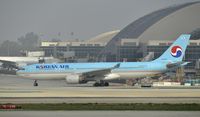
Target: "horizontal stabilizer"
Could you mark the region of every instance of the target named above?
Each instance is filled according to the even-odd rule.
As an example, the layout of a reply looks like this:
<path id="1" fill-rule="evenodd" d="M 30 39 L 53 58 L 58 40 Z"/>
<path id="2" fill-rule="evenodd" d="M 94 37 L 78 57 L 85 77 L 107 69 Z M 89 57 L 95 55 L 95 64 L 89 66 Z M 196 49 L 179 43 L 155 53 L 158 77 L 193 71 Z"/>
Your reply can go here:
<path id="1" fill-rule="evenodd" d="M 187 65 L 187 64 L 191 62 L 177 62 L 175 63 L 170 63 L 165 66 L 170 69 L 171 68 L 175 68 Z"/>

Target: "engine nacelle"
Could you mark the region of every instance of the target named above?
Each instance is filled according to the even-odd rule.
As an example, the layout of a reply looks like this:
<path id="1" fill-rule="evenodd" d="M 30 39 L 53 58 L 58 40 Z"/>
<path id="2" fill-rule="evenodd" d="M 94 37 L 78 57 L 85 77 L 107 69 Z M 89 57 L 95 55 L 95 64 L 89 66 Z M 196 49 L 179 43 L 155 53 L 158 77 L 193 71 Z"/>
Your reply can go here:
<path id="1" fill-rule="evenodd" d="M 104 79 L 105 80 L 112 80 L 116 79 L 120 77 L 118 74 L 114 74 L 112 73 L 107 75 L 106 75 Z"/>
<path id="2" fill-rule="evenodd" d="M 80 84 L 87 83 L 87 82 L 83 76 L 82 75 L 74 74 L 69 74 L 69 76 L 68 74 L 66 78 L 65 78 L 67 83 L 70 84 Z"/>

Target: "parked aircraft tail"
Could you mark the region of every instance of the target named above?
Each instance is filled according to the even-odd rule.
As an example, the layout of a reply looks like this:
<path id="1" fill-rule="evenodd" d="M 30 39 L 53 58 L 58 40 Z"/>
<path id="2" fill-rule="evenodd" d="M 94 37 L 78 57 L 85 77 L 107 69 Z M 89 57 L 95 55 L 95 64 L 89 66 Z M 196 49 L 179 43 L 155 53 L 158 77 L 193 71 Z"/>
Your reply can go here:
<path id="1" fill-rule="evenodd" d="M 186 49 L 189 42 L 190 36 L 192 35 L 188 34 L 183 34 L 181 35 L 180 35 L 178 39 L 162 54 L 158 59 L 154 60 L 155 61 L 167 61 L 176 62 L 180 62 L 182 61 L 185 54 Z"/>

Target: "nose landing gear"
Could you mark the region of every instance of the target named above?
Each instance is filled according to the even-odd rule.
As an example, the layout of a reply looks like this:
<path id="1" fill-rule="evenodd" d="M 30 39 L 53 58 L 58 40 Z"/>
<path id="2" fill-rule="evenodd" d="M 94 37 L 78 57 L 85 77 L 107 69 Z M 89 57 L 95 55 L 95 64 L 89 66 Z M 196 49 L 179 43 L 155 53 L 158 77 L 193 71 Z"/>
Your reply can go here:
<path id="1" fill-rule="evenodd" d="M 37 80 L 34 80 L 33 86 L 38 86 L 38 84 Z"/>

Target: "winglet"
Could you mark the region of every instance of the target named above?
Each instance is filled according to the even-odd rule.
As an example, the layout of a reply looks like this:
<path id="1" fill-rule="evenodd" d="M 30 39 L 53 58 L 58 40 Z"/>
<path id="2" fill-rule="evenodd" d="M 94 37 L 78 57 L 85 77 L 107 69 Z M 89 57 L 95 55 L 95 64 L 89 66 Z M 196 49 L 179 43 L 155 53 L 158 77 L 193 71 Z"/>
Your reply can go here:
<path id="1" fill-rule="evenodd" d="M 117 64 L 112 68 L 115 69 L 120 67 L 120 63 Z"/>

